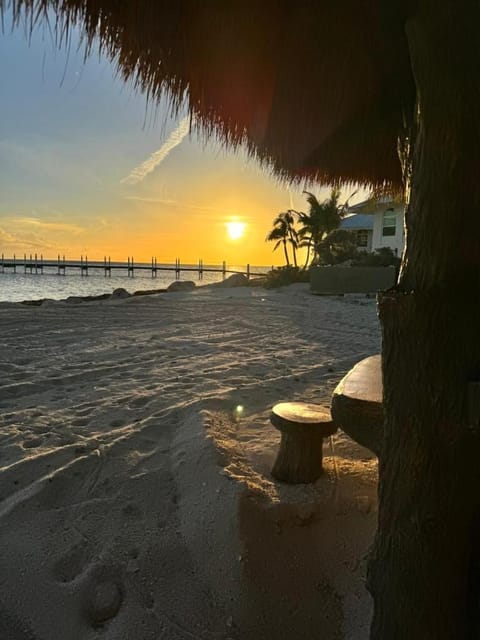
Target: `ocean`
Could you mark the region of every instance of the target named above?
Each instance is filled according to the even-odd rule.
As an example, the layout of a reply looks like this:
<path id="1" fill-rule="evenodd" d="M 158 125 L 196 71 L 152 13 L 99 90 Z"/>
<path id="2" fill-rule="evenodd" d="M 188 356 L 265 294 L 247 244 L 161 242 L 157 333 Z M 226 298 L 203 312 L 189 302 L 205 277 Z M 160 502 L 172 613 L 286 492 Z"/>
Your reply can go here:
<path id="1" fill-rule="evenodd" d="M 81 275 L 80 268 L 65 268 L 65 275 L 59 274 L 57 267 L 44 267 L 42 274 L 39 268 L 25 271 L 23 267 L 17 266 L 15 274 L 11 266 L 0 268 L 0 301 L 18 302 L 28 300 L 48 299 L 61 300 L 71 296 L 89 296 L 110 293 L 119 288 L 124 288 L 130 293 L 141 290 L 164 289 L 176 279 L 174 270 L 167 271 L 157 270 L 157 277 L 152 277 L 150 269 L 140 270 L 139 266 L 150 267 L 148 263 L 135 264 L 134 277 L 129 277 L 127 263 L 111 263 L 113 267 L 116 264 L 125 268 L 112 269 L 111 276 L 106 276 L 103 267 L 89 267 L 87 275 Z M 204 265 L 204 269 L 215 268 L 220 272 L 203 271 L 203 278 L 199 280 L 198 265 L 186 264 L 181 266 L 179 280 L 193 280 L 197 286 L 222 281 L 221 265 Z M 251 275 L 267 273 L 272 267 L 251 266 L 250 271 Z M 226 276 L 235 271 L 245 272 L 246 266 L 228 266 Z M 157 264 L 158 270 L 162 267 L 171 267 L 175 265 Z"/>

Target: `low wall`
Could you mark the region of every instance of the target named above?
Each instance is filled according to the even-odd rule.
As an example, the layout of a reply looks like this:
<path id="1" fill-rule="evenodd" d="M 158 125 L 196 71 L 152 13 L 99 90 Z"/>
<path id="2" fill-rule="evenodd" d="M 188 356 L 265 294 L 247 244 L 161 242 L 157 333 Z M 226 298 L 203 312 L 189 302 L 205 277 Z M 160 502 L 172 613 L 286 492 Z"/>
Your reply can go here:
<path id="1" fill-rule="evenodd" d="M 310 288 L 312 293 L 319 294 L 367 293 L 371 293 L 392 287 L 395 283 L 396 268 L 392 267 L 354 267 L 332 266 L 320 266 L 311 268 L 310 273 Z"/>

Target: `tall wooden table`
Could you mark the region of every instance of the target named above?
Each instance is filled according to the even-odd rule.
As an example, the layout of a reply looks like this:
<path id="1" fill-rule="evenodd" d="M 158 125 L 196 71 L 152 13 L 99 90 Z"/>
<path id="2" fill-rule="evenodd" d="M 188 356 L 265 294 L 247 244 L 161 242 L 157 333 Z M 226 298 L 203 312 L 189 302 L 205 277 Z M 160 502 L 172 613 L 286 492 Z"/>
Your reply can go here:
<path id="1" fill-rule="evenodd" d="M 382 402 L 383 392 L 381 365 L 381 355 L 375 355 L 364 359 L 357 364 L 347 373 L 334 390 L 332 398 L 331 411 L 332 417 L 335 423 L 356 442 L 372 451 L 379 457 L 382 448 L 384 428 L 384 415 Z"/>

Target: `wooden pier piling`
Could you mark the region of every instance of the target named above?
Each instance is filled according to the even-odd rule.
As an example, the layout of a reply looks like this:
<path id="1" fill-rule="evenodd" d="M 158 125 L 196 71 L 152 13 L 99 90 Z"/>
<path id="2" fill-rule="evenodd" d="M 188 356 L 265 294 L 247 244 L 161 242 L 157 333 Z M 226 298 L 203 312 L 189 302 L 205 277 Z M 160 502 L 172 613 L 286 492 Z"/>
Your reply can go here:
<path id="1" fill-rule="evenodd" d="M 80 264 L 81 272 L 82 277 L 83 275 L 88 276 L 89 265 L 88 262 L 88 257 L 86 254 L 85 259 L 82 254 L 81 259 L 81 266 Z"/>
<path id="2" fill-rule="evenodd" d="M 157 276 L 157 259 L 156 257 L 152 257 L 151 264 L 151 274 L 152 278 L 156 278 Z"/>
<path id="3" fill-rule="evenodd" d="M 111 277 L 111 261 L 110 256 L 108 256 L 108 260 L 106 256 L 104 256 L 104 261 L 103 265 L 104 271 L 104 276 L 107 277 Z"/>
<path id="4" fill-rule="evenodd" d="M 134 277 L 134 261 L 133 256 L 127 258 L 127 276 L 130 277 Z"/>

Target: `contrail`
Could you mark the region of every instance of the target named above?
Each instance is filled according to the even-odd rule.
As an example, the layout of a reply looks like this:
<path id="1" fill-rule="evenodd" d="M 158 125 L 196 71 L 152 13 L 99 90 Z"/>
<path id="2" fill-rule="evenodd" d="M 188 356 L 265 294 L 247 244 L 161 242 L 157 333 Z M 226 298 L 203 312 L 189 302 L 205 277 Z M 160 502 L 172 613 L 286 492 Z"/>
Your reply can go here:
<path id="1" fill-rule="evenodd" d="M 189 132 L 190 126 L 190 117 L 185 117 L 180 122 L 177 127 L 162 146 L 141 164 L 133 169 L 126 177 L 121 180 L 121 183 L 130 184 L 136 184 L 140 182 L 149 174 L 154 171 L 157 166 L 165 159 L 172 150 L 182 142 Z"/>

